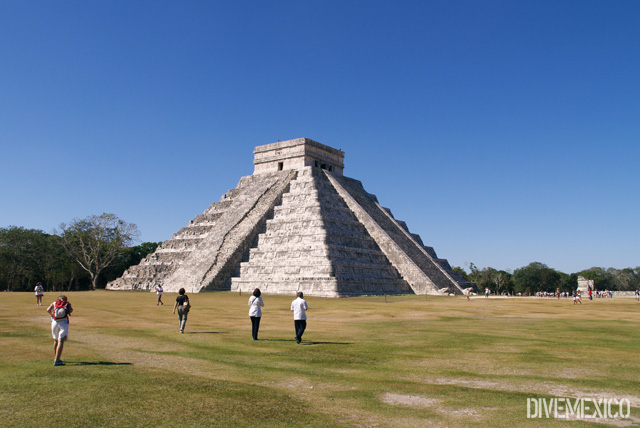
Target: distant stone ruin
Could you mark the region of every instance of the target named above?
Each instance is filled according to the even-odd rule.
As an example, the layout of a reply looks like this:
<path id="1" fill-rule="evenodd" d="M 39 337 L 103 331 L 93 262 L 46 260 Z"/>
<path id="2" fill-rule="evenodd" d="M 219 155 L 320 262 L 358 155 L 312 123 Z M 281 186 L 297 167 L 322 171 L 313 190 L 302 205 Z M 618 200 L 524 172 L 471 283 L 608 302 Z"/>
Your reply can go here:
<path id="1" fill-rule="evenodd" d="M 582 276 L 578 276 L 578 285 L 577 290 L 581 292 L 582 295 L 587 295 L 590 288 L 593 291 L 595 291 L 595 282 L 596 281 L 587 279 Z"/>
<path id="2" fill-rule="evenodd" d="M 307 295 L 333 297 L 385 294 L 427 294 L 458 293 L 472 285 L 451 269 L 447 260 L 438 258 L 433 248 L 424 245 L 418 235 L 410 233 L 405 223 L 394 218 L 390 210 L 381 206 L 374 195 L 367 193 L 359 181 L 343 176 L 344 152 L 305 138 L 257 146 L 254 150 L 254 174 L 241 178 L 236 188 L 229 191 L 137 265 L 131 267 L 119 278 L 109 283 L 106 289 L 115 290 L 153 289 L 159 283 L 169 293 L 183 288 L 190 293 L 225 290 L 250 292 L 259 287 L 263 293 L 293 295 L 299 290 Z"/>

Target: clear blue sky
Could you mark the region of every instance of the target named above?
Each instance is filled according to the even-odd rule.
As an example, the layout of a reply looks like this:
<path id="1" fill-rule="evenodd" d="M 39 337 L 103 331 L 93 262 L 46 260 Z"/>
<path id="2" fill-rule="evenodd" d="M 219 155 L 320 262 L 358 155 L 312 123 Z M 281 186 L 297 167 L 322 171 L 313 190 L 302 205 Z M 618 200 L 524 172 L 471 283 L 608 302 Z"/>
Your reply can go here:
<path id="1" fill-rule="evenodd" d="M 50 232 L 62 222 L 108 211 L 139 226 L 142 241 L 164 241 L 253 171 L 253 147 L 304 136 L 345 151 L 345 175 L 361 180 L 367 190 L 453 265 L 516 269 L 536 260 L 568 274 L 594 266 L 622 268 L 640 266 L 640 172 L 640 1 L 251 1 L 24 1 L 5 2 L 0 10 L 0 227 L 15 225 Z"/>

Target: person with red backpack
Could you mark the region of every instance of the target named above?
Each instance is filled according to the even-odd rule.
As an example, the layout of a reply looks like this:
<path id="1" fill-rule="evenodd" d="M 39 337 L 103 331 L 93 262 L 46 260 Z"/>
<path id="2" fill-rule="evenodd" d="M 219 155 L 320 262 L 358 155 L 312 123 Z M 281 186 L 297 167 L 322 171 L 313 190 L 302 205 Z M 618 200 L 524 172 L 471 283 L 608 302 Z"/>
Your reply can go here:
<path id="1" fill-rule="evenodd" d="M 54 351 L 55 357 L 54 362 L 54 366 L 64 366 L 65 364 L 61 359 L 64 343 L 67 340 L 69 331 L 69 315 L 72 313 L 73 309 L 68 301 L 66 296 L 62 295 L 58 297 L 59 298 L 48 306 L 47 311 L 51 316 L 51 328 L 54 341 Z"/>

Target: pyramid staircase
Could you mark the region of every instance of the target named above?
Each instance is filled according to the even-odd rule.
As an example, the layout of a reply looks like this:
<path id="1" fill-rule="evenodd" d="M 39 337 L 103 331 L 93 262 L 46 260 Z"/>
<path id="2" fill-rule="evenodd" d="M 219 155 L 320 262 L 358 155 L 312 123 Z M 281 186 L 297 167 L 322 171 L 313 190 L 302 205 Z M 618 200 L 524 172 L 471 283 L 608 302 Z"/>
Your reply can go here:
<path id="1" fill-rule="evenodd" d="M 251 291 L 258 287 L 265 293 L 293 294 L 301 290 L 310 295 L 325 296 L 342 296 L 390 293 L 412 293 L 411 287 L 403 279 L 334 188 L 322 169 L 305 167 L 292 184 L 289 192 L 283 196 L 281 205 L 275 208 L 273 219 L 267 220 L 265 232 L 260 234 L 256 247 L 251 249 L 248 261 L 241 263 L 240 276 L 232 278 L 232 290 Z"/>

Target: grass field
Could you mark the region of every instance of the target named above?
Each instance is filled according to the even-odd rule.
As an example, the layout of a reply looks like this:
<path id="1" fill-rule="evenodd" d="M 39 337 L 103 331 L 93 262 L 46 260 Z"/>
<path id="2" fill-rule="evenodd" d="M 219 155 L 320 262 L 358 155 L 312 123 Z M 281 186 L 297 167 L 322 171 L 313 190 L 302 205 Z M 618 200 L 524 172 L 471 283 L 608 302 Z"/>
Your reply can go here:
<path id="1" fill-rule="evenodd" d="M 259 341 L 251 340 L 247 301 L 249 295 L 226 292 L 191 295 L 192 308 L 185 334 L 178 333 L 177 316 L 171 313 L 176 294 L 164 294 L 165 305 L 158 307 L 151 292 L 93 292 L 66 293 L 74 308 L 70 337 L 62 356 L 68 365 L 54 368 L 49 318 L 44 308 L 57 296 L 48 292 L 39 308 L 32 293 L 3 293 L 0 302 L 0 427 L 338 427 L 558 427 L 639 426 L 640 418 L 640 303 L 632 299 L 597 299 L 575 307 L 569 299 L 489 298 L 403 296 L 383 297 L 332 299 L 308 297 L 308 327 L 301 345 L 295 344 L 289 297 L 266 295 Z M 631 408 L 630 417 L 571 420 L 551 418 L 527 418 L 528 399 L 549 401 L 553 398 L 628 398 Z"/>

